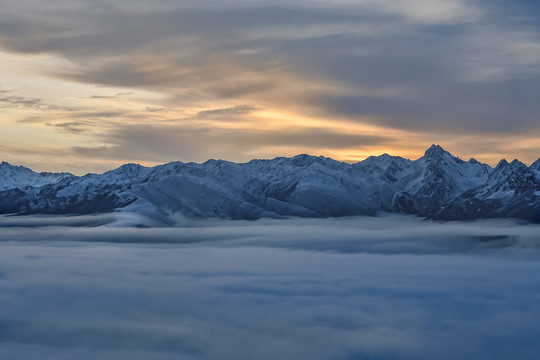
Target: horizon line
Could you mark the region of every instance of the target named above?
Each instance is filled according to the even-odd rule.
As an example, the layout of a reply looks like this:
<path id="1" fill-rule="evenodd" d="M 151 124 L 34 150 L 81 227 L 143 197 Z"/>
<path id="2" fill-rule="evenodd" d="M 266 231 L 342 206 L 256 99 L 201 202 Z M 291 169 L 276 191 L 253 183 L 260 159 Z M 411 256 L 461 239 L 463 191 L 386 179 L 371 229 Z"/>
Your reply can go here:
<path id="1" fill-rule="evenodd" d="M 114 168 L 101 172 L 90 172 L 80 175 L 76 175 L 70 171 L 36 171 L 32 169 L 32 167 L 22 164 L 14 164 L 7 161 L 1 161 L 0 165 L 5 164 L 15 167 L 22 167 L 37 173 L 67 173 L 79 177 L 93 174 L 100 175 L 116 170 L 127 165 L 134 165 L 146 168 L 152 168 L 173 163 L 192 164 L 204 164 L 210 161 L 218 161 L 239 164 L 246 164 L 255 161 L 270 161 L 278 159 L 290 159 L 302 156 L 307 156 L 315 158 L 324 158 L 341 163 L 352 165 L 361 163 L 372 157 L 390 156 L 392 157 L 401 158 L 412 162 L 422 159 L 430 149 L 437 148 L 447 153 L 457 159 L 467 162 L 474 160 L 489 167 L 494 168 L 503 161 L 509 163 L 517 161 L 528 167 L 532 166 L 535 162 L 540 161 L 540 157 L 528 164 L 516 158 L 510 161 L 505 158 L 500 159 L 495 166 L 479 161 L 475 157 L 470 157 L 467 161 L 451 153 L 438 144 L 433 144 L 428 148 L 427 148 L 423 155 L 414 160 L 397 155 L 393 155 L 386 153 L 387 152 L 377 155 L 370 155 L 359 161 L 354 162 L 352 161 L 338 160 L 328 156 L 320 155 L 314 155 L 306 153 L 301 153 L 291 156 L 276 156 L 272 158 L 254 158 L 247 161 L 241 161 L 237 162 L 220 158 L 210 158 L 201 162 L 176 160 L 160 163 L 156 165 L 145 165 L 134 162 L 126 162 Z"/>

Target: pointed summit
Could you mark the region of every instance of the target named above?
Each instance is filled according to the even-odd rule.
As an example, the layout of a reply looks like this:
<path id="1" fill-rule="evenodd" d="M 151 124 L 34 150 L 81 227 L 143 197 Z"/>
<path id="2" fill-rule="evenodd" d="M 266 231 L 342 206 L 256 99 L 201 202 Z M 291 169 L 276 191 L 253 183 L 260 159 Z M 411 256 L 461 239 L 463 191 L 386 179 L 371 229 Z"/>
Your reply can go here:
<path id="1" fill-rule="evenodd" d="M 540 157 L 539 159 L 535 161 L 535 162 L 531 164 L 530 169 L 536 171 L 540 171 Z"/>
<path id="2" fill-rule="evenodd" d="M 432 144 L 425 152 L 424 157 L 429 158 L 437 158 L 441 157 L 446 154 L 451 155 L 439 145 Z"/>
<path id="3" fill-rule="evenodd" d="M 506 168 L 509 164 L 506 159 L 501 159 L 497 165 L 496 164 L 495 171 L 497 171 Z"/>
<path id="4" fill-rule="evenodd" d="M 527 184 L 531 181 L 530 177 L 534 177 L 532 171 L 524 164 L 518 160 L 513 160 L 510 164 L 504 159 L 499 162 L 487 181 L 492 184 L 503 184 L 500 186 L 514 190 L 517 188 L 525 188 L 525 185 L 518 185 L 521 184 Z"/>
<path id="5" fill-rule="evenodd" d="M 516 159 L 514 159 L 509 165 L 514 169 L 518 169 L 523 170 L 527 169 L 527 166 L 523 163 L 520 161 Z"/>
<path id="6" fill-rule="evenodd" d="M 320 160 L 318 157 L 306 154 L 300 154 L 290 158 L 291 163 L 295 166 L 300 167 L 304 167 L 312 164 Z"/>

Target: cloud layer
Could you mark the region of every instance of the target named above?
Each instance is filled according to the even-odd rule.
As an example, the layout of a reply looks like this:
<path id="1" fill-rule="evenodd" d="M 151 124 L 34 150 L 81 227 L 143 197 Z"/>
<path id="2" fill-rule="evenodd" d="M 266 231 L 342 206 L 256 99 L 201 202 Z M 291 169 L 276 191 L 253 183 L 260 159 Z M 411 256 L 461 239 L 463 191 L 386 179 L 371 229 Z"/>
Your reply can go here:
<path id="1" fill-rule="evenodd" d="M 93 226 L 112 220 L 102 216 L 74 218 L 1 218 L 0 264 L 0 354 L 3 358 L 40 359 L 76 358 L 81 359 L 296 359 L 301 358 L 324 359 L 453 359 L 467 357 L 479 359 L 536 359 L 539 349 L 537 339 L 540 332 L 538 303 L 540 299 L 537 227 L 505 223 L 435 224 L 408 217 L 344 219 L 238 222 L 189 222 L 186 227 L 163 229 L 130 229 L 114 227 L 77 227 L 85 223 Z M 33 230 L 26 227 L 32 224 L 42 226 Z"/>

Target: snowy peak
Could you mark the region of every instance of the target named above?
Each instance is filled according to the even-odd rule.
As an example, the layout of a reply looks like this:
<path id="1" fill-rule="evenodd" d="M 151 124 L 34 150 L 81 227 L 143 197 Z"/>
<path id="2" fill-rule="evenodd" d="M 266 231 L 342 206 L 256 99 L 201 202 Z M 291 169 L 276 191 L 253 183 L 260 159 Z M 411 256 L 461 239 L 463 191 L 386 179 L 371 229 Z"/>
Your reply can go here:
<path id="1" fill-rule="evenodd" d="M 454 157 L 451 154 L 445 150 L 439 145 L 432 144 L 425 152 L 424 155 L 425 158 L 440 158 L 446 156 Z"/>
<path id="2" fill-rule="evenodd" d="M 485 183 L 480 186 L 470 189 L 446 204 L 443 209 L 435 214 L 435 218 L 447 220 L 453 220 L 479 218 L 510 217 L 524 219 L 536 222 L 540 222 L 540 179 L 535 176 L 534 171 L 518 160 L 514 160 L 509 163 L 505 160 L 501 160 L 488 178 Z"/>
<path id="3" fill-rule="evenodd" d="M 32 170 L 23 166 L 16 166 L 4 161 L 3 160 L 0 164 L 0 171 L 6 172 L 9 171 L 16 172 L 14 171 L 25 172 L 30 172 L 34 173 Z"/>
<path id="4" fill-rule="evenodd" d="M 37 173 L 23 166 L 14 166 L 3 160 L 0 164 L 0 190 L 5 190 L 17 188 L 22 188 L 27 186 L 38 187 L 57 182 L 65 178 L 74 177 L 74 175 L 67 173 L 53 173 L 47 172 Z"/>
<path id="5" fill-rule="evenodd" d="M 437 145 L 433 145 L 429 148 L 428 148 L 421 159 L 422 159 L 428 163 L 434 164 L 438 164 L 441 162 L 445 162 L 462 164 L 466 162 L 454 156 L 450 153 L 442 148 L 441 146 Z"/>
<path id="6" fill-rule="evenodd" d="M 510 163 L 504 160 L 501 160 L 489 178 L 485 187 L 485 193 L 490 195 L 491 197 L 495 197 L 494 193 L 499 193 L 512 191 L 512 192 L 516 191 L 521 193 L 533 191 L 538 185 L 533 171 L 520 161 L 514 160 Z"/>
<path id="7" fill-rule="evenodd" d="M 386 153 L 378 156 L 370 156 L 364 160 L 354 165 L 371 166 L 375 166 L 379 167 L 384 168 L 388 167 L 391 163 L 410 163 L 411 161 L 398 156 L 393 156 Z"/>
<path id="8" fill-rule="evenodd" d="M 530 169 L 537 172 L 540 172 L 540 157 L 539 159 L 535 161 L 535 162 L 531 164 Z"/>
<path id="9" fill-rule="evenodd" d="M 122 180 L 134 178 L 139 176 L 147 170 L 147 168 L 141 165 L 132 163 L 128 163 L 123 165 L 116 169 L 107 172 L 102 175 L 110 177 L 116 177 Z"/>
<path id="10" fill-rule="evenodd" d="M 428 213 L 433 208 L 459 195 L 469 189 L 479 186 L 485 182 L 491 171 L 490 167 L 477 161 L 473 161 L 465 162 L 451 154 L 438 145 L 433 145 L 426 151 L 424 156 L 413 162 L 412 167 L 413 171 L 400 181 L 401 187 L 404 191 L 411 195 L 414 200 Z"/>
<path id="11" fill-rule="evenodd" d="M 308 166 L 314 164 L 331 165 L 342 164 L 330 158 L 322 156 L 313 156 L 306 154 L 301 154 L 293 157 L 289 159 L 291 164 L 297 167 L 303 167 Z"/>
<path id="12" fill-rule="evenodd" d="M 515 171 L 526 171 L 528 168 L 525 164 L 520 161 L 516 159 L 515 159 L 508 165 Z"/>
<path id="13" fill-rule="evenodd" d="M 438 145 L 432 145 L 421 158 L 413 161 L 388 154 L 373 156 L 355 164 L 344 163 L 322 156 L 301 155 L 240 163 L 211 159 L 201 164 L 176 162 L 150 167 L 130 163 L 102 174 L 90 174 L 80 177 L 69 174 L 37 173 L 25 167 L 0 162 L 0 213 L 87 213 L 111 211 L 130 211 L 165 221 L 171 214 L 180 213 L 186 216 L 244 219 L 290 216 L 315 217 L 361 215 L 373 215 L 380 211 L 400 212 L 444 219 L 461 219 L 495 217 L 516 217 L 540 222 L 540 159 L 528 167 L 517 160 L 511 162 L 501 161 L 495 169 L 472 158 L 466 162 L 454 156 Z"/>
<path id="14" fill-rule="evenodd" d="M 510 163 L 503 159 L 498 164 L 491 174 L 490 179 L 491 181 L 495 181 L 502 178 L 503 179 L 513 175 L 521 175 L 525 174 L 530 173 L 530 169 L 524 164 L 518 160 L 514 160 Z"/>
<path id="15" fill-rule="evenodd" d="M 505 159 L 501 159 L 497 165 L 496 168 L 505 167 L 509 164 L 507 160 Z"/>
<path id="16" fill-rule="evenodd" d="M 520 161 L 516 159 L 512 160 L 510 163 L 504 159 L 502 159 L 497 165 L 494 170 L 493 173 L 494 175 L 502 173 L 519 172 L 525 172 L 530 169 L 525 164 Z M 531 166 L 531 170 L 533 168 L 532 164 Z"/>
<path id="17" fill-rule="evenodd" d="M 404 171 L 411 165 L 412 161 L 398 156 L 393 156 L 385 153 L 379 156 L 371 156 L 358 163 L 354 164 L 354 167 L 361 170 L 365 175 L 374 177 L 391 182 L 396 182 L 402 176 Z"/>

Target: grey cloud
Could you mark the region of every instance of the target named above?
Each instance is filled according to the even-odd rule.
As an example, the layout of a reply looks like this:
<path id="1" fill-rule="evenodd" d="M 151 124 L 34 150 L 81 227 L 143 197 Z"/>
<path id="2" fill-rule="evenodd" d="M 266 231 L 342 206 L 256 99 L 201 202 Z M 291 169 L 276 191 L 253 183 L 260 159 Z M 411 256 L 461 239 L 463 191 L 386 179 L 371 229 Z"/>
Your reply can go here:
<path id="1" fill-rule="evenodd" d="M 254 94 L 260 94 L 264 96 L 270 91 L 280 87 L 277 82 L 269 79 L 254 81 L 246 81 L 233 78 L 231 80 L 216 84 L 211 84 L 203 88 L 202 91 L 224 99 L 235 98 L 245 96 L 250 96 Z"/>
<path id="2" fill-rule="evenodd" d="M 313 148 L 338 149 L 367 146 L 394 141 L 389 137 L 370 135 L 359 135 L 339 132 L 326 129 L 288 129 L 283 131 L 270 133 L 263 131 L 244 129 L 221 129 L 205 127 L 192 127 L 184 126 L 180 123 L 167 126 L 136 125 L 116 127 L 113 131 L 103 136 L 101 140 L 111 145 L 99 147 L 76 147 L 72 149 L 77 154 L 89 157 L 105 157 L 119 159 L 123 161 L 158 161 L 162 162 L 179 160 L 204 161 L 208 159 L 217 157 L 222 158 L 233 157 L 250 160 L 248 153 L 268 146 L 291 146 Z"/>
<path id="3" fill-rule="evenodd" d="M 160 107 L 147 107 L 144 109 L 146 112 L 157 113 L 162 113 L 170 111 L 171 109 Z"/>
<path id="4" fill-rule="evenodd" d="M 59 110 L 55 117 L 59 120 L 66 120 L 62 122 L 51 122 L 51 117 L 41 116 L 32 116 L 23 118 L 17 121 L 18 123 L 35 124 L 42 124 L 60 129 L 67 130 L 73 132 L 82 132 L 85 130 L 99 130 L 99 125 L 108 124 L 113 124 L 119 120 L 130 119 L 148 119 L 144 115 L 134 113 L 128 110 L 100 111 L 95 111 L 83 108 L 71 108 L 55 107 L 55 110 Z"/>
<path id="5" fill-rule="evenodd" d="M 308 130 L 289 130 L 281 132 L 274 132 L 269 134 L 265 132 L 248 131 L 232 134 L 218 134 L 219 139 L 227 140 L 232 144 L 236 141 L 239 147 L 248 146 L 251 148 L 258 146 L 302 146 L 316 148 L 324 148 L 341 149 L 345 148 L 367 146 L 391 142 L 393 139 L 389 137 L 370 135 L 361 135 L 338 132 L 322 128 L 320 129 L 315 128 Z"/>
<path id="6" fill-rule="evenodd" d="M 20 96 L 18 95 L 8 96 L 0 97 L 0 108 L 16 109 L 23 110 L 55 111 L 61 111 L 68 112 L 73 111 L 73 108 L 71 107 L 49 103 L 40 98 Z M 25 123 L 40 122 L 37 117 L 28 117 L 17 121 L 21 123 Z M 10 90 L 5 92 L 15 92 Z"/>
<path id="7" fill-rule="evenodd" d="M 68 117 L 73 118 L 86 118 L 90 119 L 94 118 L 103 119 L 126 118 L 138 118 L 143 116 L 141 115 L 135 114 L 129 111 L 120 110 L 110 111 L 96 111 L 84 110 L 80 110 L 75 112 L 67 114 Z"/>
<path id="8" fill-rule="evenodd" d="M 54 127 L 68 132 L 75 133 L 80 133 L 88 131 L 88 126 L 92 124 L 90 124 L 85 122 L 79 122 L 75 121 L 77 122 L 68 122 L 58 123 L 50 124 L 52 123 L 47 123 L 44 125 Z"/>
<path id="9" fill-rule="evenodd" d="M 70 218 L 48 219 L 55 226 L 30 229 L 25 227 L 3 228 L 0 234 L 1 283 L 0 304 L 0 355 L 6 358 L 29 359 L 55 359 L 62 357 L 85 359 L 296 359 L 440 359 L 447 360 L 472 356 L 476 359 L 536 359 L 540 329 L 538 322 L 538 250 L 530 240 L 538 238 L 538 228 L 495 222 L 441 225 L 406 217 L 240 222 L 187 222 L 184 228 L 124 229 L 113 225 L 77 228 L 64 225 L 94 225 L 95 217 L 85 217 L 80 224 Z M 505 247 L 482 238 L 494 234 L 518 236 L 518 242 Z M 13 221 L 24 227 L 34 221 L 1 217 L 0 226 Z"/>
<path id="10" fill-rule="evenodd" d="M 34 98 L 28 98 L 20 96 L 8 96 L 6 97 L 0 97 L 0 104 L 0 108 L 25 109 L 30 109 L 45 110 L 53 108 L 55 106 L 48 105 L 43 103 L 42 99 Z"/>
<path id="11" fill-rule="evenodd" d="M 248 114 L 258 109 L 257 107 L 246 105 L 238 105 L 238 106 L 227 108 L 208 110 L 202 111 L 197 114 L 197 117 L 202 118 L 214 117 L 229 116 L 243 115 Z"/>
<path id="12" fill-rule="evenodd" d="M 116 148 L 112 146 L 85 147 L 77 146 L 72 148 L 71 147 L 71 151 L 76 154 L 81 155 L 85 157 L 99 158 L 100 157 L 107 157 L 113 153 Z"/>
<path id="13" fill-rule="evenodd" d="M 133 94 L 133 92 L 127 92 L 123 93 L 117 93 L 113 95 L 93 95 L 87 98 L 94 99 L 109 99 L 116 98 L 122 96 L 127 96 Z"/>
<path id="14" fill-rule="evenodd" d="M 186 6 L 178 3 L 176 8 L 165 12 L 147 12 L 139 14 L 111 8 L 107 11 L 88 4 L 82 9 L 62 11 L 49 11 L 48 15 L 59 20 L 54 28 L 49 22 L 13 9 L 11 22 L 4 25 L 6 29 L 11 29 L 2 40 L 3 45 L 13 50 L 24 52 L 58 52 L 73 56 L 86 56 L 96 51 L 108 54 L 133 53 L 146 49 L 140 45 L 158 39 L 162 42 L 154 45 L 162 49 L 163 44 L 180 34 L 187 39 L 191 36 L 206 39 L 214 46 L 225 48 L 230 44 L 236 42 L 229 35 L 240 35 L 263 28 L 294 24 L 298 27 L 321 23 L 350 22 L 369 19 L 360 9 L 335 10 L 333 6 L 286 5 L 282 4 L 270 5 L 260 3 L 249 6 L 238 4 L 227 7 L 216 8 L 213 3 Z M 34 31 L 21 31 L 28 22 L 34 27 Z M 31 36 L 38 31 L 44 36 L 38 37 Z M 225 41 L 220 46 L 217 37 Z"/>
<path id="15" fill-rule="evenodd" d="M 29 116 L 31 117 L 26 117 L 19 120 L 17 122 L 25 124 L 24 123 L 30 124 L 41 123 L 42 123 L 47 120 L 40 116 Z"/>
<path id="16" fill-rule="evenodd" d="M 225 4 L 212 1 L 196 2 L 139 2 L 129 6 L 119 1 L 81 2 L 60 2 L 54 5 L 36 2 L 26 12 L 16 2 L 7 5 L 0 44 L 4 49 L 26 53 L 51 53 L 73 62 L 77 67 L 46 74 L 80 82 L 158 91 L 169 96 L 169 100 L 148 108 L 181 107 L 203 108 L 217 100 L 234 99 L 239 103 L 253 103 L 269 109 L 278 108 L 331 119 L 338 117 L 365 123 L 368 116 L 373 123 L 418 133 L 443 133 L 457 136 L 472 133 L 522 134 L 538 132 L 540 108 L 536 99 L 540 85 L 539 66 L 540 31 L 534 24 L 535 16 L 526 3 L 512 4 L 512 16 L 505 15 L 506 4 L 481 1 L 458 1 L 445 11 L 444 3 L 409 0 L 386 5 L 375 2 L 332 2 L 302 1 L 294 4 L 232 1 Z M 386 89 L 403 89 L 395 94 L 381 95 Z"/>
<path id="17" fill-rule="evenodd" d="M 122 212 L 88 215 L 66 216 L 34 215 L 22 216 L 0 216 L 0 242 L 10 240 L 40 242 L 44 236 L 62 241 L 123 243 L 182 244 L 199 243 L 204 246 L 224 248 L 260 247 L 274 249 L 293 249 L 319 252 L 384 254 L 443 255 L 468 253 L 475 255 L 526 258 L 540 258 L 540 252 L 535 251 L 540 246 L 539 225 L 525 225 L 513 220 L 484 220 L 472 222 L 436 222 L 410 215 L 396 215 L 384 214 L 374 217 L 359 217 L 316 219 L 262 219 L 255 221 L 187 218 L 179 213 L 170 213 L 166 221 L 167 227 L 157 219 L 126 211 Z M 137 225 L 144 225 L 150 228 L 141 230 Z"/>
<path id="18" fill-rule="evenodd" d="M 209 130 L 205 129 L 180 129 L 176 127 L 159 127 L 145 125 L 147 126 L 130 126 L 118 128 L 113 132 L 104 136 L 103 140 L 110 144 L 109 146 L 91 147 L 75 147 L 71 149 L 76 154 L 88 157 L 96 157 L 120 159 L 124 161 L 170 161 L 195 158 L 198 159 L 206 155 L 205 144 L 200 141 Z"/>
<path id="19" fill-rule="evenodd" d="M 394 98 L 359 96 L 319 96 L 314 99 L 314 103 L 319 104 L 319 108 L 325 115 L 338 114 L 354 119 L 364 115 L 375 116 L 373 123 L 411 130 L 442 131 L 464 135 L 468 133 L 489 133 L 494 134 L 534 132 L 538 130 L 535 120 L 540 112 L 540 105 L 534 99 L 540 88 L 540 77 L 533 77 L 528 79 L 512 80 L 501 82 L 467 84 L 468 85 L 456 84 L 430 92 L 426 86 L 423 90 L 415 89 L 412 98 Z"/>
<path id="20" fill-rule="evenodd" d="M 2 144 L 0 147 L 0 151 L 8 154 L 19 155 L 48 155 L 46 156 L 68 155 L 69 151 L 53 146 L 33 146 L 23 147 L 16 145 L 8 145 Z"/>

